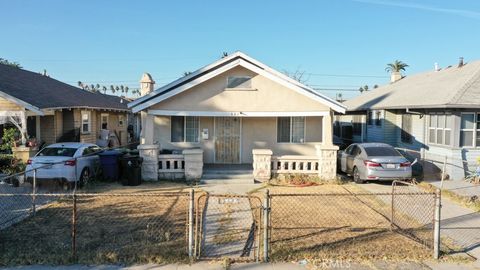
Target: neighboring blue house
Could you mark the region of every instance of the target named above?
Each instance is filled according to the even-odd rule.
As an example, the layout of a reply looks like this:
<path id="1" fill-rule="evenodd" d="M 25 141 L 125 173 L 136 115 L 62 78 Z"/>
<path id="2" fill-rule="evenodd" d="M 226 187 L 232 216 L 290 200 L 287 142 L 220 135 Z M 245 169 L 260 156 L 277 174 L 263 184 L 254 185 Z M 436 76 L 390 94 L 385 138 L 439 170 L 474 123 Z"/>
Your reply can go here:
<path id="1" fill-rule="evenodd" d="M 334 132 L 338 137 L 355 142 L 385 142 L 397 147 L 418 151 L 418 155 L 425 159 L 430 160 L 440 168 L 447 156 L 447 166 L 446 170 L 451 179 L 462 179 L 475 169 L 480 152 L 480 61 L 465 63 L 461 59 L 458 65 L 405 77 L 365 93 L 344 103 L 347 107 L 347 115 L 337 115 L 334 124 Z"/>

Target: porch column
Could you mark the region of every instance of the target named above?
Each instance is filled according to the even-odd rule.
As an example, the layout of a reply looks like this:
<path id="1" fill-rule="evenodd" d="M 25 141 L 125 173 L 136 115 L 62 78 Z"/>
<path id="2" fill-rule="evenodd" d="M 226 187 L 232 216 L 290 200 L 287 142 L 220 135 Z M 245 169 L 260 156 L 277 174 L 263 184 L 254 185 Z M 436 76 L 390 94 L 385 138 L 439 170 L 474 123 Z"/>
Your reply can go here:
<path id="1" fill-rule="evenodd" d="M 151 115 L 144 111 L 143 111 L 139 114 L 141 114 L 141 122 L 140 143 L 143 144 L 153 144 L 154 122 L 154 115 Z"/>
<path id="2" fill-rule="evenodd" d="M 332 145 L 316 145 L 316 152 L 319 162 L 319 168 L 318 175 L 321 179 L 326 180 L 336 180 L 337 164 L 337 156 L 338 146 Z"/>
<path id="3" fill-rule="evenodd" d="M 322 144 L 325 145 L 333 145 L 333 135 L 332 137 L 333 129 L 333 125 L 332 121 L 333 117 L 333 113 L 331 110 L 328 114 L 322 117 Z"/>
<path id="4" fill-rule="evenodd" d="M 254 180 L 260 181 L 262 182 L 267 181 L 271 179 L 271 160 L 273 152 L 269 149 L 254 149 L 252 150 L 253 158 L 253 172 Z"/>
<path id="5" fill-rule="evenodd" d="M 185 149 L 187 150 L 183 150 L 182 154 L 184 155 L 185 168 L 185 179 L 188 181 L 194 181 L 198 180 L 202 177 L 203 171 L 203 149 Z"/>
<path id="6" fill-rule="evenodd" d="M 142 179 L 146 181 L 158 181 L 158 172 L 159 168 L 158 165 L 159 145 L 150 145 L 142 144 L 137 147 L 139 151 L 139 155 L 143 158 L 143 161 L 141 169 Z"/>

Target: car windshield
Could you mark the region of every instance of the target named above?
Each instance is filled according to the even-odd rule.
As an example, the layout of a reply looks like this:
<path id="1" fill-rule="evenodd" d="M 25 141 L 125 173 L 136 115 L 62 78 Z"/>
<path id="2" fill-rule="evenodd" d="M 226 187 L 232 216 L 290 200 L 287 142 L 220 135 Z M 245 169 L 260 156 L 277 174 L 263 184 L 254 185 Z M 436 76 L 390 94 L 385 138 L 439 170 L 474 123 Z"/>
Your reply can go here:
<path id="1" fill-rule="evenodd" d="M 365 150 L 368 156 L 401 156 L 401 155 L 398 151 L 391 147 L 365 147 Z"/>
<path id="2" fill-rule="evenodd" d="M 38 155 L 39 156 L 58 156 L 73 157 L 75 153 L 78 150 L 75 148 L 55 147 L 44 148 Z"/>

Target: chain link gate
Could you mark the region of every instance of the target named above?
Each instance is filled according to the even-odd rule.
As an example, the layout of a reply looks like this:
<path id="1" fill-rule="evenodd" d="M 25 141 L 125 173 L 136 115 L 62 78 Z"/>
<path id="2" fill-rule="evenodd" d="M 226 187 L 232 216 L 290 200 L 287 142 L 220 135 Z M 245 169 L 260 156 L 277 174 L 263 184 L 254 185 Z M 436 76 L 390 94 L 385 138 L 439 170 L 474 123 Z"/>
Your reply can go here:
<path id="1" fill-rule="evenodd" d="M 262 225 L 262 200 L 257 196 L 225 194 L 212 194 L 204 193 L 196 198 L 195 206 L 194 251 L 196 259 L 223 259 L 227 258 L 236 261 L 260 261 L 262 241 L 261 243 L 263 226 Z"/>

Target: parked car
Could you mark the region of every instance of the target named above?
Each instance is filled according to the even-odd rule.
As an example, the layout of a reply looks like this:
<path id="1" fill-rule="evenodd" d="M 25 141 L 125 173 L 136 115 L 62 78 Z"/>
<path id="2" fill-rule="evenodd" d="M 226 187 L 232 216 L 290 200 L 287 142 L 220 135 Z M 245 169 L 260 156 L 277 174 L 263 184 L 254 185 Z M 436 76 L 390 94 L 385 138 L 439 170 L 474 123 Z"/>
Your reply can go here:
<path id="1" fill-rule="evenodd" d="M 381 143 L 355 143 L 346 148 L 344 151 L 339 151 L 338 158 L 338 164 L 341 171 L 350 175 L 353 176 L 353 180 L 357 183 L 362 183 L 368 180 L 382 181 L 401 180 L 411 179 L 412 175 L 412 164 L 417 161 L 411 162 L 403 156 L 393 147 L 387 144 Z"/>
<path id="2" fill-rule="evenodd" d="M 65 184 L 71 187 L 78 181 L 82 184 L 90 180 L 98 170 L 100 163 L 99 156 L 94 153 L 101 152 L 101 148 L 94 144 L 86 143 L 71 142 L 69 143 L 58 143 L 47 146 L 40 151 L 32 158 L 28 160 L 26 169 L 27 171 L 26 176 L 28 182 L 33 182 L 33 171 L 29 171 L 36 168 L 36 181 L 53 180 L 59 181 L 61 184 Z"/>

